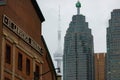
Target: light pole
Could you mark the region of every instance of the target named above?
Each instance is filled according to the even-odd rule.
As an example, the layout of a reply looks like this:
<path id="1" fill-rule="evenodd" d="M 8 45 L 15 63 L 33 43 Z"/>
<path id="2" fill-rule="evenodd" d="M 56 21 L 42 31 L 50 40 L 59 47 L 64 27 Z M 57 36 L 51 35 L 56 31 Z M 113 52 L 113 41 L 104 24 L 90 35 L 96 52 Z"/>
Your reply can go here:
<path id="1" fill-rule="evenodd" d="M 60 68 L 57 68 L 50 70 L 42 74 L 40 74 L 36 72 L 34 72 L 34 80 L 39 80 L 39 77 L 43 76 L 52 71 L 57 70 L 60 74 Z"/>

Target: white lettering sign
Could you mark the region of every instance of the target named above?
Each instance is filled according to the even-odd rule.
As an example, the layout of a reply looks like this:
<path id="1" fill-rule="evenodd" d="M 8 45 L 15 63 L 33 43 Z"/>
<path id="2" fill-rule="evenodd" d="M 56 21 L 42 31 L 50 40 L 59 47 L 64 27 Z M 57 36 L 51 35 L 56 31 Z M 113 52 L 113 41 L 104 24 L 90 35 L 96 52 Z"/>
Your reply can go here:
<path id="1" fill-rule="evenodd" d="M 38 45 L 40 44 L 36 44 L 38 43 L 36 42 L 28 35 L 21 29 L 9 18 L 5 15 L 3 17 L 3 24 L 17 35 L 27 43 L 30 45 L 36 50 L 40 53 L 42 53 L 42 48 Z"/>
<path id="2" fill-rule="evenodd" d="M 6 1 L 4 0 L 0 0 L 0 5 L 5 5 L 6 3 Z"/>

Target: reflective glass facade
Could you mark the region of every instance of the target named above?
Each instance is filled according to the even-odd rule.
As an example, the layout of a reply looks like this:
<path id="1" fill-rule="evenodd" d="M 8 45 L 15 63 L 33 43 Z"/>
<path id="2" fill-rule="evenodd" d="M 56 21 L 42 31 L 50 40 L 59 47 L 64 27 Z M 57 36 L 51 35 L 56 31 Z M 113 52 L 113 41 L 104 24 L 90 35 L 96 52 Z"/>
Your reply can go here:
<path id="1" fill-rule="evenodd" d="M 94 56 L 93 53 L 94 53 L 93 46 L 93 37 L 91 33 L 91 29 L 88 28 L 88 24 L 85 20 L 85 16 L 81 15 L 74 15 L 72 18 L 72 20 L 69 25 L 69 29 L 68 27 L 64 40 L 64 47 L 63 64 L 63 80 L 94 80 L 93 75 L 94 77 L 94 72 L 93 68 L 94 70 L 93 57 Z"/>
<path id="2" fill-rule="evenodd" d="M 107 29 L 107 50 L 106 65 L 106 80 L 120 80 L 120 68 L 119 70 L 120 66 L 120 9 L 115 9 L 111 14 L 111 19 L 109 21 L 109 27 Z"/>

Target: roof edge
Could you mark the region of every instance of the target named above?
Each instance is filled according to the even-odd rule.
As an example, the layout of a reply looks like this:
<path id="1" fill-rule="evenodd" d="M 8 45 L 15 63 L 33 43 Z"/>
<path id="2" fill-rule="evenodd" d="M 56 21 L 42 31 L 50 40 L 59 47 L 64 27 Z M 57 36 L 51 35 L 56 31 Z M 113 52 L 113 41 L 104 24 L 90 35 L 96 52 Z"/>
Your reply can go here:
<path id="1" fill-rule="evenodd" d="M 34 7 L 39 18 L 41 22 L 45 21 L 45 19 L 40 9 L 36 0 L 31 0 L 32 3 Z"/>
<path id="2" fill-rule="evenodd" d="M 49 51 L 45 41 L 43 36 L 41 34 L 41 38 L 43 42 L 45 48 L 46 48 L 48 55 L 47 53 L 48 58 L 49 56 L 50 62 L 52 65 L 50 66 L 54 69 L 52 69 L 55 74 L 56 78 L 56 80 L 57 80 L 57 74 L 55 70 L 55 66 L 54 65 Z"/>

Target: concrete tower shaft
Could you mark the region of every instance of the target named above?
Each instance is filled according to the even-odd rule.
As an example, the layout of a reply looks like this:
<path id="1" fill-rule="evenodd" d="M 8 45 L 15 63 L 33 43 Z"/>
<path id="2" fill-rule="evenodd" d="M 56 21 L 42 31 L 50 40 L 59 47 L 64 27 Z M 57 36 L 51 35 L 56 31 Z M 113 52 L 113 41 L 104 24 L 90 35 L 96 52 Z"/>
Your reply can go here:
<path id="1" fill-rule="evenodd" d="M 61 71 L 62 56 L 62 52 L 61 41 L 61 27 L 60 23 L 61 25 L 60 12 L 60 7 L 59 5 L 59 9 L 58 22 L 58 46 L 56 52 L 54 54 L 54 59 L 57 63 L 57 68 L 60 68 Z M 58 73 L 60 73 L 59 71 Z"/>

